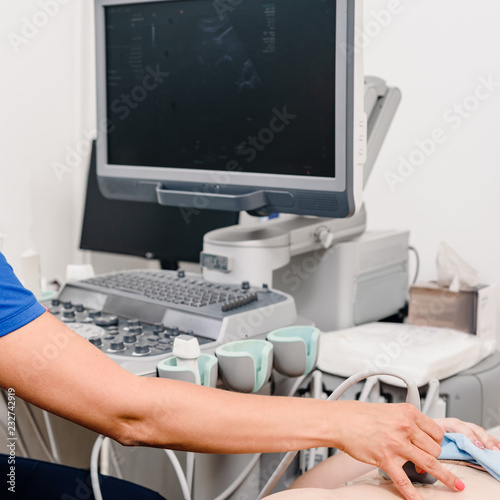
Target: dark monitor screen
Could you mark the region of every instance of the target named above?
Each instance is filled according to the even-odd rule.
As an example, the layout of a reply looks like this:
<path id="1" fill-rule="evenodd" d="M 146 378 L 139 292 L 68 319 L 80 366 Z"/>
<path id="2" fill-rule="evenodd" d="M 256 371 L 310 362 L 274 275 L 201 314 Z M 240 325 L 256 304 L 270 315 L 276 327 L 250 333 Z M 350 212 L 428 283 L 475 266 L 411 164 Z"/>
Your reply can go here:
<path id="1" fill-rule="evenodd" d="M 167 207 L 148 203 L 111 200 L 104 197 L 98 188 L 96 168 L 96 149 L 94 140 L 89 170 L 80 249 L 90 250 L 145 257 L 160 260 L 163 268 L 176 269 L 178 261 L 198 262 L 203 245 L 203 235 L 211 230 L 237 224 L 239 217 L 239 213 L 207 210 L 184 209 L 173 207 Z"/>
<path id="2" fill-rule="evenodd" d="M 243 1 L 233 8 L 228 8 L 229 3 L 203 0 L 184 0 L 110 5 L 105 8 L 107 117 L 112 125 L 112 132 L 108 136 L 108 161 L 109 165 L 164 167 L 203 170 L 224 170 L 230 162 L 238 162 L 239 170 L 251 173 L 280 174 L 329 178 L 335 178 L 335 104 L 336 6 L 333 0 L 275 0 L 271 2 Z"/>

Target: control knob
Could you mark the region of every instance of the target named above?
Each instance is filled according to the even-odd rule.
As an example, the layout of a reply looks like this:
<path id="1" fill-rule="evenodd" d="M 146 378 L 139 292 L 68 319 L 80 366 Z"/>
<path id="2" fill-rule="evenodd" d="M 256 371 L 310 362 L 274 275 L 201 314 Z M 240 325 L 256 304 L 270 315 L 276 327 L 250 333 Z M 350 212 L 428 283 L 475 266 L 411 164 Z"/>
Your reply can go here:
<path id="1" fill-rule="evenodd" d="M 165 326 L 161 323 L 156 323 L 153 327 L 153 333 L 157 335 L 164 332 L 165 330 Z"/>
<path id="2" fill-rule="evenodd" d="M 134 353 L 138 355 L 144 355 L 149 354 L 150 350 L 150 349 L 148 345 L 141 344 L 137 344 L 134 349 Z"/>
<path id="3" fill-rule="evenodd" d="M 106 327 L 117 325 L 118 325 L 118 317 L 114 315 L 102 315 L 102 314 L 95 318 L 95 323 L 97 326 Z"/>
<path id="4" fill-rule="evenodd" d="M 101 337 L 91 337 L 90 339 L 89 337 L 89 342 L 95 346 L 97 347 L 101 347 L 102 345 L 102 341 Z"/>
<path id="5" fill-rule="evenodd" d="M 65 310 L 63 313 L 63 320 L 70 321 L 74 320 L 76 316 L 74 310 Z"/>
<path id="6" fill-rule="evenodd" d="M 129 333 L 135 335 L 142 335 L 143 331 L 143 330 L 142 326 L 132 326 L 134 327 L 129 327 Z"/>
<path id="7" fill-rule="evenodd" d="M 110 343 L 110 350 L 113 351 L 121 351 L 125 350 L 125 347 L 123 342 L 121 341 L 115 341 Z"/>
<path id="8" fill-rule="evenodd" d="M 169 334 L 174 336 L 179 335 L 180 332 L 178 327 L 174 326 L 174 327 L 167 328 Z"/>

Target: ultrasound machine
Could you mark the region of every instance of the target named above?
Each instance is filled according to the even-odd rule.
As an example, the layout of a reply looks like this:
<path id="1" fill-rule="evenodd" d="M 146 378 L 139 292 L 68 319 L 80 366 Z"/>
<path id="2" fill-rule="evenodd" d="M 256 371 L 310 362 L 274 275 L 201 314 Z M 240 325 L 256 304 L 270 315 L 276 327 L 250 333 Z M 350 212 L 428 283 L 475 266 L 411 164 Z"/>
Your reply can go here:
<path id="1" fill-rule="evenodd" d="M 366 212 L 361 195 L 402 95 L 378 78 L 363 77 L 362 47 L 357 40 L 362 28 L 362 1 L 356 0 L 109 0 L 96 0 L 97 107 L 98 131 L 91 159 L 81 249 L 138 255 L 159 260 L 162 268 L 113 272 L 66 284 L 49 310 L 130 372 L 143 376 L 157 376 L 159 364 L 173 357 L 177 345 L 199 345 L 199 356 L 209 356 L 228 343 L 263 338 L 271 331 L 293 325 L 314 325 L 323 331 L 338 330 L 396 315 L 405 306 L 408 287 L 408 231 L 366 231 Z M 255 498 L 275 466 L 276 456 L 219 456 L 176 453 L 189 480 L 189 495 L 195 500 Z M 173 500 L 187 496 L 177 488 L 175 474 L 166 468 L 159 473 L 148 449 L 120 461 L 126 478 L 141 478 Z M 263 395 L 310 391 L 305 381 L 272 374 L 258 391 Z M 200 262 L 202 273 L 193 273 L 176 266 L 183 261 Z M 255 216 L 255 223 L 237 224 L 241 211 Z M 216 373 L 210 384 L 223 384 Z"/>

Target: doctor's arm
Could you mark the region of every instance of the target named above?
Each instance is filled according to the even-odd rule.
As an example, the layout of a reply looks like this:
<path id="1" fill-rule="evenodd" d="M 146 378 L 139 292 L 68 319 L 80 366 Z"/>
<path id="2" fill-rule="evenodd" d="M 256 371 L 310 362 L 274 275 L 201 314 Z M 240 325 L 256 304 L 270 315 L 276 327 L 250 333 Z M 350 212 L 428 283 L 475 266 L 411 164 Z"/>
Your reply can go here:
<path id="1" fill-rule="evenodd" d="M 17 395 L 32 404 L 112 438 L 125 445 L 138 445 L 212 453 L 243 453 L 287 451 L 322 446 L 338 447 L 358 460 L 383 468 L 391 477 L 407 500 L 421 499 L 402 470 L 402 465 L 410 459 L 456 491 L 457 478 L 437 461 L 444 432 L 439 426 L 409 405 L 381 405 L 352 402 L 328 402 L 309 399 L 246 395 L 158 378 L 138 377 L 126 371 L 99 350 L 47 312 L 32 322 L 0 339 L 0 387 L 14 389 Z"/>

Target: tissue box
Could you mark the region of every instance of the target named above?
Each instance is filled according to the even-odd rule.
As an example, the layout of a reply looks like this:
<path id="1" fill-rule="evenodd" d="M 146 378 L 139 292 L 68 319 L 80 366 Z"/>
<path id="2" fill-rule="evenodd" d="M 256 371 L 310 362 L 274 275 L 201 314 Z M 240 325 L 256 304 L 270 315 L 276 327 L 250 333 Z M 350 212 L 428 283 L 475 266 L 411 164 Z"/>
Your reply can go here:
<path id="1" fill-rule="evenodd" d="M 409 311 L 408 322 L 412 324 L 449 328 L 473 334 L 485 340 L 496 340 L 497 290 L 496 285 L 479 285 L 473 288 L 464 288 L 457 292 L 452 292 L 434 282 L 427 282 L 411 286 L 410 290 Z"/>

